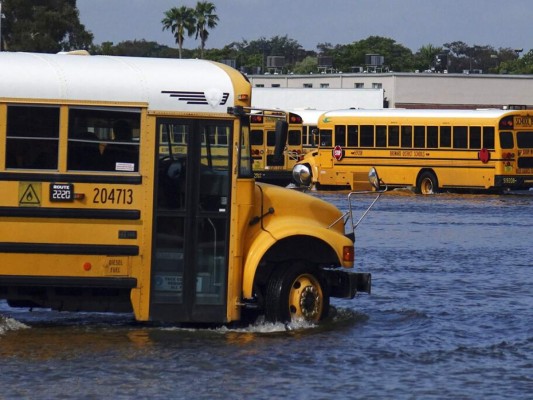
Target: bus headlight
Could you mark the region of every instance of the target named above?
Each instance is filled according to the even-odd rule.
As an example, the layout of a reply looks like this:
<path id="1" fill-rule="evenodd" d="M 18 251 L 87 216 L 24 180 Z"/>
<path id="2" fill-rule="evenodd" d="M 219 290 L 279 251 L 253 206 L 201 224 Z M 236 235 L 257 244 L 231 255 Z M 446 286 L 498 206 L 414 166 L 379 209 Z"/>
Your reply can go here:
<path id="1" fill-rule="evenodd" d="M 298 165 L 295 165 L 292 172 L 293 178 L 296 183 L 300 185 L 309 186 L 311 182 L 311 173 L 310 169 L 308 165 L 300 164 L 296 164 Z"/>

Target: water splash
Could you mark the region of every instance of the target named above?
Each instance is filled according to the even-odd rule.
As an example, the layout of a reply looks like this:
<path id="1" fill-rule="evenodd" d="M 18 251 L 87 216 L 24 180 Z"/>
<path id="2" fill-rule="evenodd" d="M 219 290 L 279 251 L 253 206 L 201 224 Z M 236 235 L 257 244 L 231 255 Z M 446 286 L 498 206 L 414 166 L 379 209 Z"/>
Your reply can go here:
<path id="1" fill-rule="evenodd" d="M 27 329 L 30 327 L 28 326 L 23 323 L 12 318 L 1 316 L 0 317 L 0 336 L 4 334 L 9 331 L 13 331 L 23 329 Z"/>

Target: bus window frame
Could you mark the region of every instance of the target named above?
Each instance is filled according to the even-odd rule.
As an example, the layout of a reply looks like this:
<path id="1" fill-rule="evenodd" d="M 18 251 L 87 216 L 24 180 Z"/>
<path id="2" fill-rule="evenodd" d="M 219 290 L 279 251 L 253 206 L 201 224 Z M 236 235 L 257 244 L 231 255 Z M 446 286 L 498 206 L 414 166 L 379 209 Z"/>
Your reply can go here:
<path id="1" fill-rule="evenodd" d="M 5 143 L 6 155 L 4 168 L 8 169 L 21 170 L 50 170 L 57 171 L 59 167 L 61 131 L 61 116 L 62 112 L 60 104 L 11 103 L 7 103 L 6 112 L 6 130 Z M 32 116 L 39 115 L 36 110 L 45 110 L 55 112 L 57 115 L 48 115 L 40 114 L 44 118 L 50 118 L 54 119 L 54 125 L 50 128 L 50 122 L 37 121 L 32 118 L 20 118 L 24 115 L 16 115 L 20 120 L 12 120 L 16 117 L 10 115 L 10 111 L 17 113 L 21 110 L 27 111 L 32 110 Z M 33 132 L 22 135 L 19 134 L 13 135 L 12 130 L 16 128 L 30 130 L 32 122 L 38 129 L 37 135 Z M 16 152 L 12 150 L 12 145 L 16 146 L 19 150 Z M 45 132 L 54 134 L 52 135 L 43 135 Z M 46 147 L 50 147 L 51 151 L 46 151 Z M 22 126 L 14 126 L 10 124 L 18 124 Z M 31 146 L 32 143 L 37 145 Z"/>

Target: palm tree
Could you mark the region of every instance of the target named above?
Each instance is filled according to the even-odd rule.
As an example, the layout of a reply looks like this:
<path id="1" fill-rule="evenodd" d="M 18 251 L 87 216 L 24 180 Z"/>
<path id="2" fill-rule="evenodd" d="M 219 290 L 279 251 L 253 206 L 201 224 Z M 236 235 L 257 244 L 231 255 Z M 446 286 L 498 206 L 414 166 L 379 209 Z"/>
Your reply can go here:
<path id="1" fill-rule="evenodd" d="M 204 1 L 202 2 L 198 2 L 195 9 L 196 25 L 196 35 L 195 40 L 199 37 L 201 42 L 200 53 L 200 57 L 203 58 L 205 44 L 209 35 L 208 28 L 212 29 L 217 25 L 217 21 L 219 20 L 218 16 L 214 13 L 216 9 L 215 5 L 210 2 Z"/>
<path id="2" fill-rule="evenodd" d="M 179 57 L 181 60 L 182 56 L 182 50 L 185 32 L 190 38 L 196 31 L 196 25 L 195 10 L 185 6 L 181 6 L 180 8 L 174 7 L 164 13 L 165 17 L 162 21 L 163 26 L 163 30 L 170 29 L 173 34 L 178 45 Z"/>

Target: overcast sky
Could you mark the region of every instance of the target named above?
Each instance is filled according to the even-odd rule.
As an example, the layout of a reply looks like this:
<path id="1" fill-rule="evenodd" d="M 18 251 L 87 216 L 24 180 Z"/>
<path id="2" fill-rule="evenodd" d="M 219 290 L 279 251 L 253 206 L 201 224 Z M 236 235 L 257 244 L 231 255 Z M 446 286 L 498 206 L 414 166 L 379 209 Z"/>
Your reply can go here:
<path id="1" fill-rule="evenodd" d="M 240 42 L 285 35 L 295 40 L 306 50 L 315 50 L 318 43 L 347 44 L 375 35 L 390 38 L 414 51 L 425 45 L 441 46 L 452 41 L 462 41 L 470 45 L 488 45 L 497 48 L 525 49 L 523 55 L 533 48 L 533 0 L 211 0 L 215 5 L 219 21 L 217 27 L 210 31 L 206 48 L 220 48 L 235 41 Z M 194 7 L 197 0 L 77 0 L 81 21 L 94 36 L 94 44 L 100 44 L 105 41 L 117 43 L 127 40 L 143 39 L 170 46 L 177 47 L 170 31 L 162 31 L 161 21 L 164 17 L 164 12 L 173 7 L 185 6 Z M 192 38 L 185 37 L 184 48 L 191 49 L 198 47 L 200 43 Z"/>

